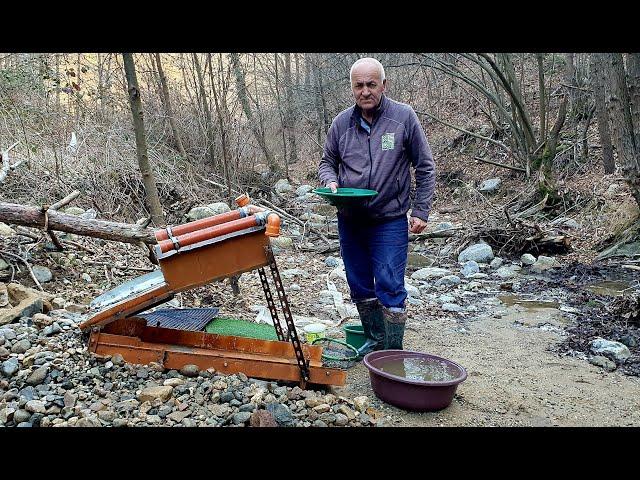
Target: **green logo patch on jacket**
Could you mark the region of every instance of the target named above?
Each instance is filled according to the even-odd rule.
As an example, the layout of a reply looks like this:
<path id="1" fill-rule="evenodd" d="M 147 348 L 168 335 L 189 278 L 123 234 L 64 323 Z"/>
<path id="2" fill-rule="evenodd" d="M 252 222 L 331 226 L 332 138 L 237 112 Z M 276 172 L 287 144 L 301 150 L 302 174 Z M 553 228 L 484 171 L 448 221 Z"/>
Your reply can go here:
<path id="1" fill-rule="evenodd" d="M 381 136 L 382 143 L 382 150 L 392 150 L 394 149 L 395 141 L 394 139 L 395 133 L 386 133 Z"/>

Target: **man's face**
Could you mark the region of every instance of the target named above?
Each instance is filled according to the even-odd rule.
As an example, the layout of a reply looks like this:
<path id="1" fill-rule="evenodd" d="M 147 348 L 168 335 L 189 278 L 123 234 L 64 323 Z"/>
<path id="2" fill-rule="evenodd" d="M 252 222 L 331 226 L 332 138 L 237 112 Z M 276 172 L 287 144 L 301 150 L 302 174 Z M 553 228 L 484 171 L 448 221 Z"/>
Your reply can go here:
<path id="1" fill-rule="evenodd" d="M 357 105 L 365 112 L 369 112 L 377 107 L 386 88 L 386 78 L 383 82 L 380 77 L 380 73 L 378 69 L 375 65 L 368 63 L 364 63 L 359 65 L 353 70 L 351 82 L 353 94 Z"/>

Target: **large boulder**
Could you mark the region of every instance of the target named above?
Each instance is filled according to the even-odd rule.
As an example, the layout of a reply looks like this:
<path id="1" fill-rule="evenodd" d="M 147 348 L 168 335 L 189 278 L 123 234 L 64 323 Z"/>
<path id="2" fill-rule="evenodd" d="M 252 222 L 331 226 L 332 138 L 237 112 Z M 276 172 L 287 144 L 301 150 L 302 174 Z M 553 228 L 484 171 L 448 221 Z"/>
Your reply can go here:
<path id="1" fill-rule="evenodd" d="M 611 341 L 601 338 L 596 338 L 590 342 L 590 349 L 592 353 L 612 358 L 617 363 L 622 363 L 631 356 L 631 354 L 627 346 L 619 342 Z"/>
<path id="2" fill-rule="evenodd" d="M 45 310 L 50 310 L 50 303 L 51 295 L 28 288 L 16 283 L 11 283 L 7 285 L 7 289 L 9 304 L 4 308 L 0 308 L 0 325 L 10 323 L 23 316 L 30 317 L 37 313 L 41 313 Z"/>
<path id="3" fill-rule="evenodd" d="M 459 254 L 458 259 L 458 263 L 463 263 L 469 261 L 474 261 L 478 263 L 489 263 L 494 257 L 493 251 L 490 245 L 483 243 L 478 243 L 468 247 Z"/>
<path id="4" fill-rule="evenodd" d="M 198 220 L 220 214 L 231 210 L 226 203 L 222 202 L 218 202 L 202 206 L 193 207 L 186 215 L 187 221 L 193 221 Z"/>
<path id="5" fill-rule="evenodd" d="M 213 215 L 216 215 L 228 212 L 231 210 L 227 203 L 223 202 L 217 202 L 206 205 L 213 213 Z"/>

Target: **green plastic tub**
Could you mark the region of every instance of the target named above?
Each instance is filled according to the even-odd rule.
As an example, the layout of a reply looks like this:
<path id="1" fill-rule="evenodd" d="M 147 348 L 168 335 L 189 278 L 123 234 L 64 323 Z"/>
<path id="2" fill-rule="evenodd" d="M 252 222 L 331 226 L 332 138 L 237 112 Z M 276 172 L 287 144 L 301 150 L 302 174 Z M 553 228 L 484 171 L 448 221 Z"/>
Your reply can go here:
<path id="1" fill-rule="evenodd" d="M 345 325 L 343 328 L 346 338 L 346 343 L 347 343 L 357 349 L 361 347 L 365 342 L 366 339 L 364 333 L 362 325 Z"/>

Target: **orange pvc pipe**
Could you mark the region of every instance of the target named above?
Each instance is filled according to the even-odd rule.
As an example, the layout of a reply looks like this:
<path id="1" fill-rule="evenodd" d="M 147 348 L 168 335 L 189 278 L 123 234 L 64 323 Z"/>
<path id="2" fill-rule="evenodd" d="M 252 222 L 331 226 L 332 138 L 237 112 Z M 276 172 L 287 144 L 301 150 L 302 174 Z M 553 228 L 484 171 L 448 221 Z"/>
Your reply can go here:
<path id="1" fill-rule="evenodd" d="M 181 235 L 176 238 L 181 248 L 207 240 L 234 232 L 258 225 L 258 221 L 254 215 L 217 225 L 211 227 Z M 174 243 L 170 240 L 159 241 L 159 245 L 162 253 L 174 249 Z"/>
<path id="2" fill-rule="evenodd" d="M 172 232 L 175 237 L 216 225 L 229 222 L 241 218 L 240 209 L 231 211 L 213 216 L 197 220 L 185 224 L 174 226 L 172 228 Z M 160 229 L 155 231 L 155 237 L 158 242 L 169 239 L 168 233 L 166 229 Z"/>

